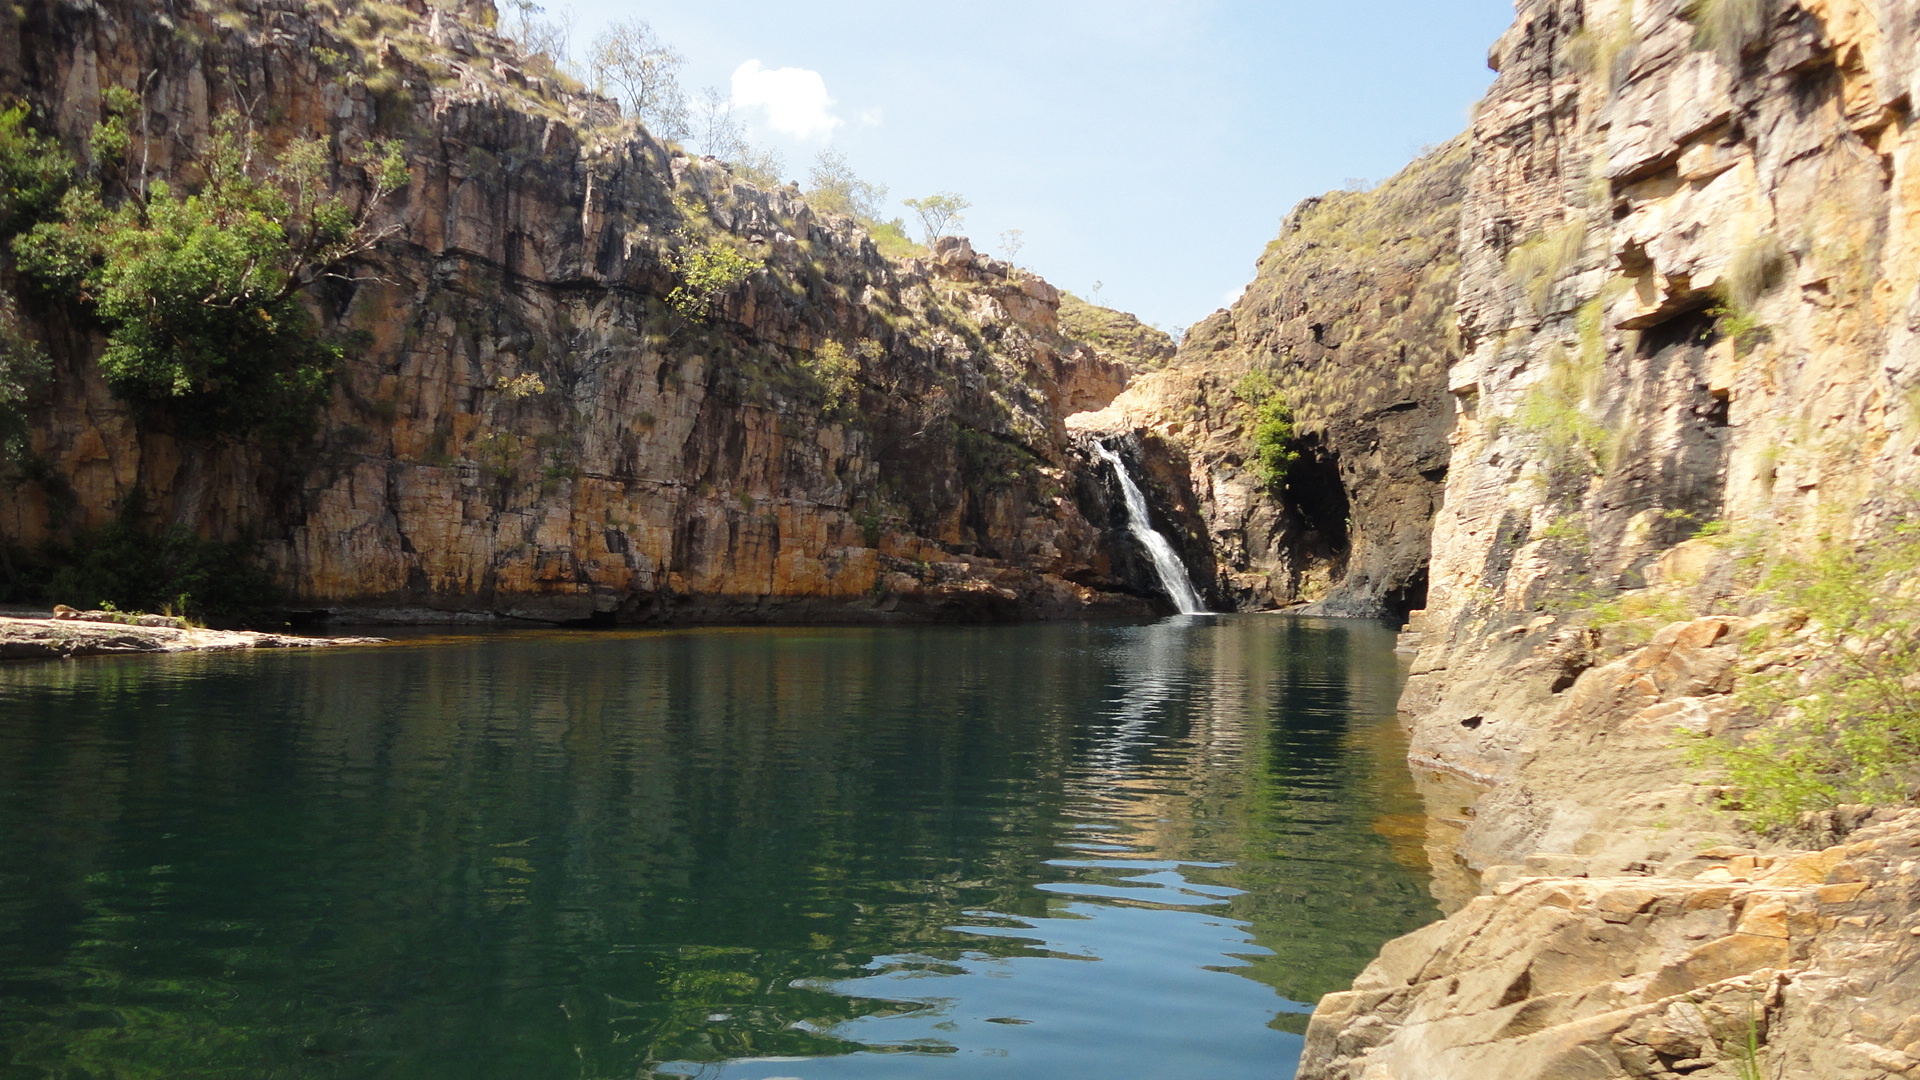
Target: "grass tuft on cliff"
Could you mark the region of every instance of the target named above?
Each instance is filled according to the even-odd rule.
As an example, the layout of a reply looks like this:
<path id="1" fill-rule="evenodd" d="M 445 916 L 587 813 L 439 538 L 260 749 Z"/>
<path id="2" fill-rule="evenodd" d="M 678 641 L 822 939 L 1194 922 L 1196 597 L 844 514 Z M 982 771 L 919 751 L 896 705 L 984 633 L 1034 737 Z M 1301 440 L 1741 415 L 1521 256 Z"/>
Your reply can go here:
<path id="1" fill-rule="evenodd" d="M 1738 72 L 1745 53 L 1763 39 L 1775 12 L 1778 0 L 1694 0 L 1683 10 L 1683 17 L 1695 25 L 1694 48 L 1714 52 L 1728 68 Z"/>
<path id="2" fill-rule="evenodd" d="M 1141 321 L 1134 315 L 1090 303 L 1069 292 L 1062 291 L 1059 313 L 1060 326 L 1066 335 L 1118 360 L 1135 372 L 1157 370 L 1166 366 L 1176 356 L 1176 346 L 1170 335 Z"/>

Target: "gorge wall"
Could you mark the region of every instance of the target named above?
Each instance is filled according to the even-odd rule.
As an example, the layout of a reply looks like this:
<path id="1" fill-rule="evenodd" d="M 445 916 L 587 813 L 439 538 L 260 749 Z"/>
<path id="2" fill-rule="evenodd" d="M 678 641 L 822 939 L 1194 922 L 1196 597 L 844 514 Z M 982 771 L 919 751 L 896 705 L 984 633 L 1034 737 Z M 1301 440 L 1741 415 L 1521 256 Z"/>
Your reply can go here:
<path id="1" fill-rule="evenodd" d="M 1845 805 L 1768 835 L 1749 831 L 1718 771 L 1685 756 L 1692 737 L 1777 729 L 1793 711 L 1749 690 L 1785 674 L 1804 692 L 1834 654 L 1873 646 L 1823 636 L 1819 621 L 1754 582 L 1812 552 L 1885 549 L 1911 514 L 1920 449 L 1920 158 L 1911 112 L 1920 71 L 1920 7 L 1909 0 L 1714 1 L 1525 0 L 1489 59 L 1499 75 L 1475 119 L 1460 230 L 1459 355 L 1447 381 L 1456 414 L 1444 500 L 1434 523 L 1430 598 L 1407 637 L 1419 649 L 1403 704 L 1413 730 L 1413 758 L 1442 827 L 1432 846 L 1479 872 L 1479 895 L 1449 895 L 1450 918 L 1389 946 L 1349 993 L 1327 997 L 1312 1021 L 1303 1078 L 1833 1077 L 1851 1080 L 1920 1074 L 1920 814 Z"/>
<path id="2" fill-rule="evenodd" d="M 341 161 L 374 138 L 401 139 L 411 178 L 373 220 L 390 234 L 350 275 L 311 291 L 308 304 L 325 334 L 353 341 L 312 440 L 292 445 L 190 435 L 115 398 L 94 368 L 101 330 L 6 272 L 24 333 L 45 343 L 55 362 L 52 386 L 32 401 L 32 468 L 0 500 L 0 536 L 24 552 L 140 509 L 143 529 L 178 525 L 212 538 L 247 537 L 304 608 L 411 618 L 482 614 L 564 621 L 601 620 L 1059 616 L 1152 611 L 1150 577 L 1110 554 L 1123 530 L 1110 484 L 1088 483 L 1062 418 L 1106 403 L 1126 384 L 1126 367 L 1061 332 L 1056 289 L 950 238 L 921 260 L 887 260 L 852 219 L 815 213 L 793 187 L 765 190 L 657 141 L 494 34 L 492 6 L 238 0 L 225 3 L 47 0 L 0 9 L 0 100 L 30 102 L 38 124 L 84 158 L 109 87 L 137 91 L 133 150 L 146 176 L 191 179 L 222 117 L 245 119 L 274 151 L 300 135 L 328 139 L 342 190 L 365 186 Z M 739 249 L 763 265 L 696 319 L 666 302 L 681 279 L 672 252 L 684 236 Z"/>
<path id="3" fill-rule="evenodd" d="M 1176 509 L 1168 524 L 1189 523 L 1184 545 L 1189 565 L 1211 570 L 1218 603 L 1244 611 L 1307 603 L 1310 611 L 1355 616 L 1401 615 L 1426 600 L 1429 527 L 1446 479 L 1451 412 L 1445 378 L 1458 350 L 1451 328 L 1458 270 L 1458 223 L 1468 161 L 1465 138 L 1443 145 L 1371 191 L 1338 191 L 1304 202 L 1288 215 L 1240 300 L 1191 328 L 1166 368 L 1138 377 L 1108 410 L 1074 422 L 1090 430 L 1132 433 L 1150 452 L 1158 502 Z M 1272 392 L 1283 396 L 1292 415 L 1296 460 L 1271 492 L 1250 463 L 1255 407 Z"/>

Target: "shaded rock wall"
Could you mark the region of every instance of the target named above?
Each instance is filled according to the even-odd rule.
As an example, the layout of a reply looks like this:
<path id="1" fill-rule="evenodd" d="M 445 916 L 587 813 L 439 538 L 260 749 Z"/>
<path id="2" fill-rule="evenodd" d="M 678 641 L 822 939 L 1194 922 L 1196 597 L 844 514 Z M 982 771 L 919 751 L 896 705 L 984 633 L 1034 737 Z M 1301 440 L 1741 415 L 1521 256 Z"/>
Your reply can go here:
<path id="1" fill-rule="evenodd" d="M 1920 63 L 1920 7 L 1909 0 L 1724 3 L 1685 10 L 1755 13 L 1753 34 L 1704 34 L 1676 0 L 1526 0 L 1490 57 L 1500 76 L 1477 114 L 1461 234 L 1460 359 L 1449 377 L 1457 414 L 1445 500 L 1434 525 L 1431 599 L 1408 638 L 1419 649 L 1403 704 L 1413 727 L 1413 762 L 1458 830 L 1449 845 L 1481 876 L 1482 894 L 1444 922 L 1389 946 L 1348 995 L 1330 997 L 1310 1030 L 1302 1077 L 1731 1077 L 1758 1075 L 1860 1079 L 1918 1075 L 1915 816 L 1844 809 L 1808 826 L 1822 835 L 1762 839 L 1720 810 L 1716 777 L 1682 758 L 1685 737 L 1759 724 L 1736 693 L 1758 671 L 1810 662 L 1813 646 L 1771 613 L 1732 585 L 1735 551 L 1793 553 L 1821 537 L 1870 544 L 1901 518 L 1916 476 L 1920 239 L 1912 107 Z M 1591 610 L 1605 598 L 1645 617 L 1604 625 Z M 1695 535 L 1713 520 L 1744 538 L 1738 545 Z M 1674 619 L 1659 597 L 1699 617 Z"/>
<path id="2" fill-rule="evenodd" d="M 308 608 L 492 613 L 543 619 L 994 617 L 1145 611 L 1072 496 L 1076 467 L 1061 418 L 1109 402 L 1128 372 L 1060 333 L 1057 292 L 1043 281 L 946 240 L 925 260 L 891 263 L 850 219 L 816 214 L 792 188 L 761 190 L 620 123 L 611 102 L 570 91 L 487 30 L 489 9 L 244 0 L 228 3 L 36 0 L 0 11 L 0 98 L 23 98 L 76 150 L 98 116 L 103 86 L 141 87 L 145 105 L 135 149 L 156 176 L 187 175 L 220 115 L 248 115 L 273 146 L 299 135 L 325 135 L 343 152 L 378 136 L 403 138 L 413 178 L 378 223 L 396 230 L 348 283 L 313 292 L 310 305 L 326 331 L 365 339 L 340 369 L 316 440 L 296 447 L 176 438 L 164 422 L 140 424 L 93 371 L 101 335 L 54 306 L 40 308 L 36 330 L 58 360 L 56 385 L 36 413 L 34 448 L 51 480 L 0 497 L 0 536 L 25 547 L 109 520 L 139 494 L 156 525 L 176 522 L 213 537 L 249 536 Z M 741 246 L 766 267 L 720 298 L 712 319 L 684 318 L 663 301 L 679 280 L 667 255 L 679 231 Z M 857 362 L 856 389 L 836 406 L 817 362 L 836 346 Z M 510 394 L 502 382 L 530 374 L 544 391 Z"/>
<path id="3" fill-rule="evenodd" d="M 1428 529 L 1445 481 L 1450 410 L 1445 393 L 1446 370 L 1455 353 L 1450 327 L 1458 262 L 1454 247 L 1468 158 L 1463 138 L 1441 147 L 1370 192 L 1336 192 L 1304 202 L 1288 216 L 1242 299 L 1192 328 L 1169 368 L 1139 378 L 1110 410 L 1075 422 L 1091 429 L 1147 431 L 1182 450 L 1212 543 L 1219 595 L 1234 608 L 1255 609 L 1311 602 L 1323 613 L 1368 616 L 1404 612 L 1425 602 Z M 1253 372 L 1284 395 L 1295 416 L 1299 459 L 1279 493 L 1265 492 L 1248 466 L 1253 411 L 1245 378 Z"/>

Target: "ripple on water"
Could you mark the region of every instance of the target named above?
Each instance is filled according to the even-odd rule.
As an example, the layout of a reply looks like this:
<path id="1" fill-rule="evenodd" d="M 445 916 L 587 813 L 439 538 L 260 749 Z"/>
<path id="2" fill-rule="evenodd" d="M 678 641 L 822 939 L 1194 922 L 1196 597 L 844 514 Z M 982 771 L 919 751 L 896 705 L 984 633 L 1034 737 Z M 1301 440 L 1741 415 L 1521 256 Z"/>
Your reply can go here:
<path id="1" fill-rule="evenodd" d="M 0 671 L 0 1075 L 574 1080 L 652 1075 L 743 1080 L 896 1077 L 1271 1077 L 1289 1074 L 1310 1001 L 1350 980 L 1382 941 L 1431 917 L 1416 853 L 1418 805 L 1395 758 L 1393 635 L 1367 624 L 1261 617 L 1216 617 L 1119 626 L 475 635 L 357 652 L 146 658 Z"/>

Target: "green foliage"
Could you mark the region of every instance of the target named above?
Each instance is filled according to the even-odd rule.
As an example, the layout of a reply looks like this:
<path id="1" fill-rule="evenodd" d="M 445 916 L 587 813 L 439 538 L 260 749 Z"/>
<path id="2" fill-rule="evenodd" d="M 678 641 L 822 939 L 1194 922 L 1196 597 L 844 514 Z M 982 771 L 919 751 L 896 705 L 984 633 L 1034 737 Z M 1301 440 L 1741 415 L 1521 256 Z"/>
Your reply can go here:
<path id="1" fill-rule="evenodd" d="M 1707 314 L 1717 320 L 1717 326 L 1720 333 L 1734 342 L 1737 353 L 1744 355 L 1757 345 L 1771 338 L 1771 327 L 1762 321 L 1757 314 L 1730 301 L 1725 301 L 1707 308 Z"/>
<path id="2" fill-rule="evenodd" d="M 0 483 L 14 483 L 13 467 L 24 463 L 30 455 L 30 431 L 26 409 L 48 377 L 51 369 L 49 358 L 36 342 L 21 327 L 13 299 L 0 292 Z"/>
<path id="3" fill-rule="evenodd" d="M 906 236 L 903 220 L 897 218 L 886 222 L 864 221 L 865 225 L 879 252 L 889 259 L 900 260 L 922 256 L 928 249 Z"/>
<path id="4" fill-rule="evenodd" d="M 102 92 L 102 118 L 91 129 L 89 144 L 92 151 L 104 163 L 117 164 L 123 162 L 131 146 L 133 135 L 128 122 L 139 106 L 138 96 L 125 87 L 109 86 Z"/>
<path id="5" fill-rule="evenodd" d="M 28 125 L 28 108 L 22 103 L 0 113 L 0 240 L 4 240 L 52 216 L 74 178 L 74 164 L 55 139 L 37 134 Z"/>
<path id="6" fill-rule="evenodd" d="M 132 612 L 168 612 L 201 621 L 255 623 L 270 621 L 285 602 L 285 594 L 255 559 L 250 544 L 204 540 L 179 527 L 152 534 L 139 528 L 137 512 L 126 514 L 113 524 L 81 534 L 68 544 L 51 546 L 41 554 L 39 596 L 46 603 L 64 603 L 83 608 L 110 608 Z"/>
<path id="7" fill-rule="evenodd" d="M 1905 523 L 1878 542 L 1860 548 L 1830 543 L 1811 556 L 1776 561 L 1759 589 L 1779 605 L 1804 612 L 1817 653 L 1805 662 L 1784 665 L 1751 677 L 1739 692 L 1742 703 L 1769 722 L 1748 734 L 1704 739 L 1693 747 L 1695 760 L 1722 765 L 1737 792 L 1738 804 L 1760 829 L 1789 826 L 1804 812 L 1847 803 L 1896 804 L 1912 801 L 1920 790 L 1920 525 Z"/>
<path id="8" fill-rule="evenodd" d="M 750 258 L 726 245 L 712 246 L 696 244 L 674 252 L 669 258 L 682 281 L 668 295 L 667 302 L 677 313 L 690 320 L 703 320 L 712 316 L 717 299 L 765 266 L 762 260 Z"/>
<path id="9" fill-rule="evenodd" d="M 822 414 L 833 415 L 847 411 L 858 404 L 861 366 L 858 356 L 836 341 L 830 340 L 801 360 L 802 366 L 814 380 L 820 391 Z M 860 356 L 878 354 L 877 344 L 863 341 L 858 352 Z"/>
<path id="10" fill-rule="evenodd" d="M 1585 552 L 1591 548 L 1591 536 L 1584 519 L 1580 514 L 1566 513 L 1555 518 L 1539 535 L 1540 539 L 1553 542 L 1570 549 Z"/>
<path id="11" fill-rule="evenodd" d="M 1760 1061 L 1760 1047 L 1761 1043 L 1758 1018 L 1755 1009 L 1749 1004 L 1746 1029 L 1743 1036 L 1733 1049 L 1733 1056 L 1738 1072 L 1738 1080 L 1765 1080 L 1765 1074 Z"/>
<path id="12" fill-rule="evenodd" d="M 1699 614 L 1685 596 L 1661 589 L 1635 589 L 1603 600 L 1592 594 L 1577 597 L 1569 609 L 1586 612 L 1586 625 L 1594 629 L 1606 631 L 1610 638 L 1632 644 L 1644 644 L 1660 629 L 1673 623 L 1693 619 Z"/>
<path id="13" fill-rule="evenodd" d="M 1585 245 L 1587 230 L 1584 222 L 1572 221 L 1559 226 L 1538 231 L 1508 252 L 1506 268 L 1508 278 L 1524 292 L 1536 314 L 1543 315 L 1548 313 L 1553 292 L 1563 276 L 1575 263 Z"/>
<path id="14" fill-rule="evenodd" d="M 1293 417 L 1284 395 L 1274 389 L 1270 374 L 1256 368 L 1243 376 L 1235 390 L 1236 395 L 1252 407 L 1253 417 L 1249 428 L 1250 450 L 1250 465 L 1261 486 L 1272 494 L 1278 494 L 1299 454 L 1293 445 L 1296 435 Z"/>
<path id="15" fill-rule="evenodd" d="M 1745 52 L 1759 42 L 1767 30 L 1775 11 L 1777 0 L 1694 0 L 1683 12 L 1683 17 L 1695 24 L 1694 48 L 1715 52 L 1728 67 L 1737 70 Z"/>
<path id="16" fill-rule="evenodd" d="M 257 432 L 294 437 L 304 432 L 324 395 L 338 348 L 322 343 L 296 295 L 336 265 L 368 249 L 385 234 L 367 227 L 372 204 L 406 180 L 406 167 L 397 145 L 375 145 L 355 160 L 367 173 L 372 196 L 356 211 L 329 192 L 325 179 L 333 157 L 321 140 L 295 140 L 276 163 L 267 163 L 256 138 L 228 126 L 216 135 L 200 165 L 207 178 L 199 191 L 180 195 L 164 182 L 109 200 L 97 181 L 69 187 L 55 213 L 12 241 L 21 269 L 40 285 L 89 309 L 107 328 L 107 345 L 99 364 L 116 393 L 153 411 L 165 412 L 189 436 Z"/>

